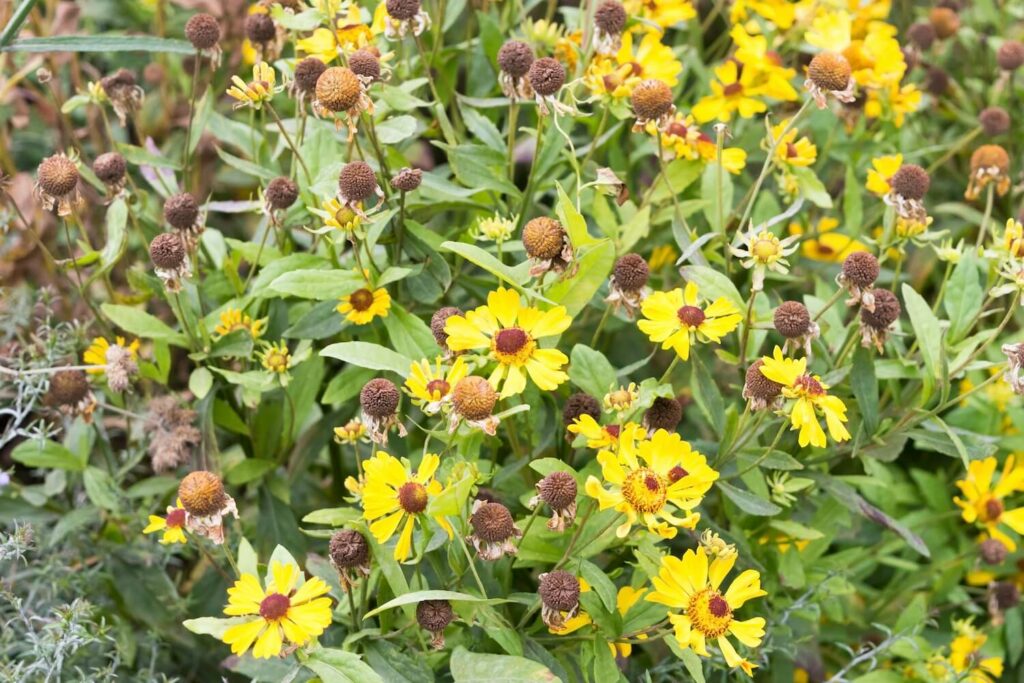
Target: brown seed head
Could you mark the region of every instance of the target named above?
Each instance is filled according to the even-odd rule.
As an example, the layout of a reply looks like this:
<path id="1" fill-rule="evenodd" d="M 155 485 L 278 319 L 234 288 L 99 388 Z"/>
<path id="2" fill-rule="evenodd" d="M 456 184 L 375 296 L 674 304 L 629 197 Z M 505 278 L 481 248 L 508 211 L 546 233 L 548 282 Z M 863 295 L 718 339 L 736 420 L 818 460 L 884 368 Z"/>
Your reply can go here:
<path id="1" fill-rule="evenodd" d="M 418 624 L 425 630 L 431 633 L 440 633 L 450 624 L 454 617 L 454 613 L 449 602 L 445 600 L 425 600 L 417 603 L 416 616 Z"/>
<path id="2" fill-rule="evenodd" d="M 74 162 L 64 154 L 58 153 L 42 160 L 37 169 L 37 179 L 40 187 L 48 194 L 56 197 L 60 197 L 70 194 L 76 189 L 79 178 L 79 173 Z"/>
<path id="3" fill-rule="evenodd" d="M 295 66 L 294 79 L 297 86 L 301 91 L 308 94 L 315 92 L 319 78 L 327 69 L 326 63 L 315 57 L 306 57 Z"/>
<path id="4" fill-rule="evenodd" d="M 286 177 L 277 177 L 270 181 L 267 186 L 265 193 L 267 201 L 272 208 L 281 210 L 289 208 L 298 199 L 299 189 L 296 183 Z"/>
<path id="5" fill-rule="evenodd" d="M 422 181 L 423 172 L 419 169 L 411 168 L 402 168 L 391 180 L 391 186 L 395 189 L 404 192 L 409 192 L 413 191 L 419 187 Z"/>
<path id="6" fill-rule="evenodd" d="M 358 49 L 349 56 L 348 63 L 350 69 L 357 75 L 375 81 L 380 80 L 381 72 L 381 67 L 379 57 L 369 50 L 365 49 Z"/>
<path id="7" fill-rule="evenodd" d="M 655 79 L 647 79 L 640 82 L 633 90 L 631 97 L 631 106 L 636 117 L 648 120 L 657 120 L 670 112 L 673 105 L 673 95 L 670 87 L 662 81 Z"/>
<path id="8" fill-rule="evenodd" d="M 87 396 L 90 387 L 87 374 L 81 370 L 61 370 L 51 375 L 48 396 L 49 401 L 53 404 L 67 406 L 74 406 Z"/>
<path id="9" fill-rule="evenodd" d="M 120 68 L 114 73 L 100 79 L 100 86 L 109 97 L 116 97 L 119 90 L 128 87 L 132 87 L 136 85 L 136 80 L 134 74 L 130 71 L 124 68 Z"/>
<path id="10" fill-rule="evenodd" d="M 430 326 L 435 339 L 438 345 L 442 348 L 447 348 L 447 340 L 448 336 L 445 330 L 445 325 L 448 318 L 457 315 L 461 316 L 463 313 L 460 308 L 448 306 L 438 309 L 432 316 Z"/>
<path id="11" fill-rule="evenodd" d="M 329 543 L 329 555 L 335 566 L 339 568 L 350 568 L 367 564 L 369 560 L 369 546 L 364 536 L 356 530 L 350 529 L 342 529 L 333 534 Z"/>
<path id="12" fill-rule="evenodd" d="M 338 184 L 340 193 L 347 201 L 363 201 L 374 195 L 378 188 L 376 176 L 372 168 L 365 161 L 353 161 L 343 166 L 339 174 Z"/>
<path id="13" fill-rule="evenodd" d="M 527 222 L 522 231 L 522 240 L 524 248 L 530 257 L 538 259 L 552 259 L 556 257 L 562 252 L 566 235 L 564 228 L 559 221 L 546 217 L 538 217 Z"/>
<path id="14" fill-rule="evenodd" d="M 764 376 L 761 371 L 761 367 L 763 364 L 763 359 L 758 359 L 748 367 L 745 376 L 745 395 L 766 401 L 770 401 L 777 397 L 781 393 L 782 385 Z"/>
<path id="15" fill-rule="evenodd" d="M 865 307 L 861 307 L 860 316 L 863 323 L 877 330 L 885 330 L 899 318 L 902 309 L 897 296 L 887 289 L 880 289 L 874 292 L 875 303 L 874 312 Z"/>
<path id="16" fill-rule="evenodd" d="M 173 227 L 180 230 L 187 230 L 194 225 L 199 215 L 199 205 L 192 194 L 185 192 L 170 196 L 165 202 L 163 211 L 165 220 Z"/>
<path id="17" fill-rule="evenodd" d="M 950 76 L 946 71 L 937 66 L 932 65 L 927 68 L 924 85 L 926 90 L 931 94 L 937 96 L 943 95 L 949 90 L 950 84 Z"/>
<path id="18" fill-rule="evenodd" d="M 596 420 L 599 419 L 601 412 L 601 406 L 597 399 L 583 392 L 579 392 L 570 395 L 565 404 L 563 410 L 563 424 L 567 426 L 573 423 L 576 419 L 585 414 L 589 415 Z"/>
<path id="19" fill-rule="evenodd" d="M 597 7 L 594 17 L 595 25 L 604 33 L 612 35 L 617 35 L 621 34 L 624 28 L 628 17 L 624 6 L 616 0 L 606 0 Z"/>
<path id="20" fill-rule="evenodd" d="M 490 543 L 500 543 L 511 537 L 515 531 L 514 521 L 508 508 L 497 502 L 488 502 L 479 506 L 470 519 L 474 534 L 477 538 Z"/>
<path id="21" fill-rule="evenodd" d="M 846 58 L 840 54 L 829 52 L 823 52 L 816 55 L 811 61 L 808 67 L 808 77 L 818 88 L 828 91 L 841 91 L 847 89 L 852 73 L 851 66 Z"/>
<path id="22" fill-rule="evenodd" d="M 877 279 L 880 273 L 880 266 L 876 257 L 868 252 L 858 251 L 847 256 L 842 265 L 842 273 L 847 280 L 858 287 L 866 287 L 873 284 Z"/>
<path id="23" fill-rule="evenodd" d="M 988 144 L 978 147 L 971 156 L 970 164 L 972 173 L 982 169 L 996 167 L 1000 173 L 1005 175 L 1009 172 L 1010 162 L 1009 156 L 1005 148 L 999 145 L 993 144 Z"/>
<path id="24" fill-rule="evenodd" d="M 500 48 L 497 55 L 497 62 L 500 69 L 504 72 L 516 78 L 521 78 L 527 74 L 534 60 L 534 54 L 529 45 L 524 42 L 516 40 L 508 40 Z"/>
<path id="25" fill-rule="evenodd" d="M 549 57 L 533 60 L 528 70 L 528 79 L 535 92 L 542 96 L 551 96 L 557 93 L 565 83 L 566 75 L 564 66 L 556 59 Z"/>
<path id="26" fill-rule="evenodd" d="M 184 31 L 185 36 L 197 50 L 207 50 L 218 44 L 221 34 L 219 23 L 216 18 L 209 14 L 200 13 L 194 15 L 187 21 Z"/>
<path id="27" fill-rule="evenodd" d="M 1008 554 L 1008 548 L 1000 541 L 993 538 L 989 538 L 979 544 L 979 554 L 983 562 L 988 565 L 998 565 L 1004 562 Z"/>
<path id="28" fill-rule="evenodd" d="M 628 253 L 619 258 L 615 264 L 613 270 L 616 285 L 624 291 L 639 291 L 647 284 L 649 277 L 649 265 L 643 257 L 635 253 Z"/>
<path id="29" fill-rule="evenodd" d="M 664 429 L 670 432 L 674 431 L 683 417 L 683 408 L 681 403 L 673 397 L 657 397 L 643 415 L 643 424 L 650 430 Z"/>
<path id="30" fill-rule="evenodd" d="M 420 10 L 421 6 L 420 0 L 387 0 L 386 5 L 386 9 L 389 16 L 400 21 L 407 21 L 413 19 Z"/>
<path id="31" fill-rule="evenodd" d="M 264 13 L 255 13 L 248 15 L 245 24 L 245 32 L 247 37 L 251 42 L 259 44 L 265 44 L 275 39 L 276 35 L 276 28 L 273 21 L 270 16 Z"/>
<path id="32" fill-rule="evenodd" d="M 358 103 L 362 90 L 361 84 L 355 73 L 347 67 L 336 66 L 325 69 L 316 82 L 315 91 L 316 98 L 320 105 L 333 112 L 341 112 L 349 110 Z"/>
<path id="33" fill-rule="evenodd" d="M 941 39 L 946 39 L 956 34 L 960 27 L 960 18 L 956 11 L 951 8 L 945 7 L 933 7 L 929 13 L 929 21 L 934 29 L 937 36 Z"/>
<path id="34" fill-rule="evenodd" d="M 808 309 L 802 303 L 795 301 L 785 301 L 775 309 L 773 320 L 775 328 L 778 332 L 788 339 L 797 338 L 807 334 L 810 330 L 811 318 Z"/>
<path id="35" fill-rule="evenodd" d="M 188 474 L 180 483 L 178 493 L 182 506 L 189 514 L 200 517 L 210 516 L 222 510 L 227 500 L 227 496 L 220 478 L 214 473 L 203 470 L 198 470 Z"/>
<path id="36" fill-rule="evenodd" d="M 999 581 L 992 589 L 992 595 L 999 609 L 1005 611 L 1015 607 L 1020 601 L 1020 591 L 1014 583 L 1009 581 Z"/>
<path id="37" fill-rule="evenodd" d="M 1011 123 L 1011 118 L 1007 111 L 1001 107 L 997 106 L 992 106 L 986 108 L 980 112 L 978 119 L 986 135 L 991 136 L 997 136 L 1005 133 L 1010 129 Z"/>
<path id="38" fill-rule="evenodd" d="M 564 570 L 555 570 L 545 574 L 540 577 L 538 592 L 544 605 L 551 609 L 568 612 L 574 610 L 579 603 L 580 591 L 580 584 L 576 576 Z"/>
<path id="39" fill-rule="evenodd" d="M 927 171 L 919 165 L 913 164 L 903 164 L 889 180 L 892 190 L 898 195 L 911 200 L 922 200 L 928 190 L 930 185 L 930 177 Z"/>
<path id="40" fill-rule="evenodd" d="M 112 185 L 117 183 L 123 179 L 126 173 L 126 162 L 124 158 L 120 153 L 114 152 L 109 152 L 99 155 L 93 162 L 92 169 L 98 178 L 106 185 Z"/>
<path id="41" fill-rule="evenodd" d="M 159 234 L 151 241 L 149 249 L 152 262 L 159 269 L 170 270 L 180 267 L 186 256 L 186 251 L 181 237 L 175 233 L 168 232 Z"/>
<path id="42" fill-rule="evenodd" d="M 400 398 L 399 391 L 393 382 L 384 378 L 375 378 L 366 383 L 360 393 L 360 404 L 364 412 L 371 417 L 382 418 L 390 417 L 396 413 Z"/>
<path id="43" fill-rule="evenodd" d="M 1024 65 L 1024 43 L 1013 40 L 1007 40 L 1001 45 L 997 51 L 996 59 L 1000 68 L 1006 71 L 1013 71 Z"/>
<path id="44" fill-rule="evenodd" d="M 537 488 L 540 499 L 551 507 L 555 511 L 563 510 L 575 502 L 578 490 L 576 479 L 568 472 L 557 470 L 547 475 L 538 483 Z"/>
<path id="45" fill-rule="evenodd" d="M 936 38 L 936 33 L 934 28 L 930 23 L 922 22 L 918 22 L 911 25 L 907 30 L 907 36 L 912 44 L 921 50 L 928 50 L 932 45 Z"/>
<path id="46" fill-rule="evenodd" d="M 458 414 L 469 420 L 482 420 L 491 416 L 495 405 L 498 399 L 498 394 L 486 378 L 471 375 L 463 378 L 455 386 L 452 396 L 453 407 Z"/>

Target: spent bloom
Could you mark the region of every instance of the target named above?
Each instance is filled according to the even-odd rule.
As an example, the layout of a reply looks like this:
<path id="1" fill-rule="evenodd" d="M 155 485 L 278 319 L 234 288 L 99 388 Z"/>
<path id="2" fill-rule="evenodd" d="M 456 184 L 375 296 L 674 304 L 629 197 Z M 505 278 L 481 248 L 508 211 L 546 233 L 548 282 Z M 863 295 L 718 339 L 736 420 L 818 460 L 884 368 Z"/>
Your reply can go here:
<path id="1" fill-rule="evenodd" d="M 507 507 L 499 503 L 477 499 L 472 506 L 470 520 L 471 534 L 466 540 L 474 546 L 480 559 L 487 561 L 495 561 L 506 555 L 516 555 L 517 549 L 513 541 L 524 534 L 515 524 L 514 519 Z"/>
<path id="2" fill-rule="evenodd" d="M 431 19 L 428 13 L 422 8 L 420 0 L 386 0 L 385 5 L 386 9 L 385 26 L 384 34 L 388 39 L 403 38 L 410 33 L 414 36 L 419 36 L 431 26 Z"/>
<path id="3" fill-rule="evenodd" d="M 843 55 L 829 52 L 821 52 L 811 60 L 807 70 L 807 78 L 804 85 L 820 109 L 826 108 L 826 95 L 831 95 L 840 102 L 849 103 L 854 101 L 854 88 L 855 84 L 850 63 Z"/>
<path id="4" fill-rule="evenodd" d="M 37 179 L 34 187 L 34 191 L 44 210 L 52 211 L 55 207 L 59 216 L 68 216 L 81 201 L 81 197 L 78 190 L 78 184 L 80 176 L 75 162 L 63 153 L 59 153 L 44 159 L 39 165 L 37 171 Z"/>
<path id="5" fill-rule="evenodd" d="M 737 233 L 736 240 L 730 247 L 732 254 L 741 259 L 744 267 L 753 270 L 752 283 L 752 291 L 763 291 L 765 273 L 770 270 L 782 274 L 788 273 L 789 265 L 786 257 L 798 249 L 799 235 L 792 235 L 781 239 L 769 230 L 759 230 L 752 227 L 748 233 Z"/>
<path id="6" fill-rule="evenodd" d="M 105 373 L 108 385 L 115 392 L 124 392 L 130 388 L 132 379 L 138 374 L 138 351 L 140 344 L 139 340 L 134 340 L 128 345 L 123 337 L 118 336 L 112 345 L 105 337 L 94 338 L 91 344 L 83 354 L 83 360 L 85 364 L 91 366 L 87 371 L 94 374 Z"/>
<path id="7" fill-rule="evenodd" d="M 178 498 L 185 511 L 185 526 L 188 531 L 208 539 L 217 545 L 224 544 L 224 518 L 229 515 L 238 518 L 238 512 L 234 499 L 226 493 L 220 477 L 210 471 L 198 470 L 187 474 L 179 485 Z"/>
<path id="8" fill-rule="evenodd" d="M 819 414 L 824 417 L 830 434 L 835 441 L 844 441 L 852 438 L 844 425 L 847 420 L 846 407 L 841 399 L 827 393 L 829 387 L 821 382 L 820 377 L 807 373 L 807 359 L 784 358 L 781 348 L 776 346 L 772 357 L 763 357 L 760 372 L 768 379 L 782 385 L 782 396 L 793 401 L 788 414 L 793 430 L 799 430 L 798 440 L 801 447 L 810 445 L 822 448 L 826 446 L 826 435 L 819 422 Z"/>

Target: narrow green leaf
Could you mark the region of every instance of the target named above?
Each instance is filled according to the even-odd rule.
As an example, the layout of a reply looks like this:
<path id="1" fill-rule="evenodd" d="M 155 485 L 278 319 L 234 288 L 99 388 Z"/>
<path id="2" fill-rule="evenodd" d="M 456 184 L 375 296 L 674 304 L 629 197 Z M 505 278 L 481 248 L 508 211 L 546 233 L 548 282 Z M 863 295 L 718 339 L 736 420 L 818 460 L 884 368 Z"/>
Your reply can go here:
<path id="1" fill-rule="evenodd" d="M 780 507 L 769 501 L 759 497 L 748 491 L 737 488 L 723 481 L 719 481 L 714 485 L 728 498 L 746 513 L 757 516 L 772 516 L 783 511 Z"/>
<path id="2" fill-rule="evenodd" d="M 89 36 L 59 36 L 40 38 L 28 38 L 17 40 L 0 50 L 4 51 L 42 53 L 65 52 L 100 52 L 104 53 L 132 51 L 137 52 L 150 52 L 191 55 L 195 53 L 195 48 L 186 40 L 162 38 L 142 35 L 93 35 Z"/>
<path id="3" fill-rule="evenodd" d="M 615 369 L 602 353 L 582 344 L 577 344 L 572 349 L 570 358 L 569 375 L 571 381 L 583 391 L 599 399 L 612 389 L 617 380 Z"/>
<path id="4" fill-rule="evenodd" d="M 391 371 L 403 377 L 408 375 L 412 362 L 409 358 L 398 353 L 386 347 L 367 342 L 343 342 L 329 345 L 321 351 L 320 355 L 340 360 L 361 367 L 376 370 Z"/>
<path id="5" fill-rule="evenodd" d="M 446 600 L 452 602 L 467 602 L 489 604 L 502 604 L 509 600 L 498 598 L 483 598 L 465 593 L 443 590 L 426 590 L 409 593 L 395 598 L 367 613 L 364 618 L 370 618 L 384 611 L 405 605 L 415 604 L 428 600 Z"/>

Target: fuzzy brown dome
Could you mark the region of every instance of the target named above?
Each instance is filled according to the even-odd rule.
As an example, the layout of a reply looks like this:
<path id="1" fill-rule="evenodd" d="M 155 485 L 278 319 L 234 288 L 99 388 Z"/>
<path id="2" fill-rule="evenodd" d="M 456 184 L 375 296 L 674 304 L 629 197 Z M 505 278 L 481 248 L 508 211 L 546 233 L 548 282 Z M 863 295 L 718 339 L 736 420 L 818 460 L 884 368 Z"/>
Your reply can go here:
<path id="1" fill-rule="evenodd" d="M 950 77 L 948 73 L 940 67 L 932 65 L 927 68 L 924 84 L 926 90 L 931 94 L 937 96 L 943 95 L 949 90 L 950 84 Z"/>
<path id="2" fill-rule="evenodd" d="M 841 91 L 847 89 L 852 73 L 851 66 L 845 57 L 839 54 L 830 52 L 823 52 L 816 55 L 811 61 L 808 67 L 808 76 L 811 81 L 822 90 L 831 91 Z"/>
<path id="3" fill-rule="evenodd" d="M 386 9 L 389 16 L 400 21 L 407 21 L 413 19 L 420 10 L 421 4 L 420 0 L 387 0 L 386 5 Z"/>
<path id="4" fill-rule="evenodd" d="M 209 14 L 201 13 L 193 15 L 187 22 L 184 31 L 185 36 L 197 50 L 204 50 L 212 48 L 219 42 L 221 35 L 219 23 L 216 18 Z"/>
<path id="5" fill-rule="evenodd" d="M 581 392 L 570 395 L 565 404 L 563 410 L 563 423 L 567 426 L 573 423 L 576 419 L 585 414 L 589 415 L 596 420 L 600 417 L 601 411 L 601 406 L 598 400 L 588 394 Z"/>
<path id="6" fill-rule="evenodd" d="M 929 21 L 935 30 L 936 35 L 941 39 L 946 39 L 956 34 L 960 27 L 960 18 L 956 11 L 948 7 L 933 7 L 929 13 Z"/>
<path id="7" fill-rule="evenodd" d="M 363 410 L 367 415 L 378 418 L 390 417 L 396 413 L 400 398 L 399 391 L 393 382 L 384 378 L 375 378 L 366 383 L 360 393 L 360 404 Z"/>
<path id="8" fill-rule="evenodd" d="M 521 78 L 527 74 L 534 60 L 534 54 L 529 45 L 524 42 L 516 40 L 508 40 L 500 48 L 497 55 L 497 62 L 500 69 L 504 72 L 516 78 Z"/>
<path id="9" fill-rule="evenodd" d="M 372 52 L 366 49 L 358 49 L 349 56 L 348 63 L 349 68 L 357 75 L 375 81 L 380 80 L 381 72 L 381 67 L 379 57 Z"/>
<path id="10" fill-rule="evenodd" d="M 580 591 L 580 584 L 578 578 L 569 572 L 562 570 L 555 570 L 545 574 L 540 577 L 538 592 L 544 605 L 551 609 L 568 612 L 574 610 L 579 603 Z"/>
<path id="11" fill-rule="evenodd" d="M 788 339 L 798 338 L 808 333 L 811 325 L 811 319 L 808 309 L 802 303 L 795 301 L 785 301 L 775 309 L 773 319 L 775 329 L 781 334 Z"/>
<path id="12" fill-rule="evenodd" d="M 447 348 L 447 340 L 448 336 L 445 330 L 445 325 L 448 318 L 457 315 L 462 315 L 463 311 L 456 307 L 447 306 L 439 309 L 432 315 L 430 325 L 431 330 L 438 345 L 442 348 Z"/>
<path id="13" fill-rule="evenodd" d="M 270 181 L 267 186 L 265 193 L 267 201 L 272 208 L 281 210 L 286 209 L 292 205 L 298 199 L 299 189 L 295 182 L 286 177 L 277 177 Z"/>
<path id="14" fill-rule="evenodd" d="M 79 179 L 79 173 L 74 162 L 64 154 L 55 154 L 42 160 L 37 169 L 37 179 L 40 187 L 50 195 L 58 197 L 66 195 L 74 191 Z"/>
<path id="15" fill-rule="evenodd" d="M 180 230 L 187 230 L 194 225 L 199 215 L 199 206 L 192 194 L 186 192 L 172 195 L 165 201 L 163 211 L 165 220 L 173 227 Z"/>
<path id="16" fill-rule="evenodd" d="M 876 257 L 868 252 L 856 251 L 847 256 L 842 265 L 842 273 L 847 280 L 858 287 L 865 287 L 873 284 L 877 279 L 880 273 L 880 266 Z"/>
<path id="17" fill-rule="evenodd" d="M 988 565 L 998 565 L 1004 562 L 1008 554 L 1008 549 L 1002 542 L 993 538 L 989 538 L 979 544 L 979 554 L 983 562 Z"/>
<path id="18" fill-rule="evenodd" d="M 670 397 L 656 397 L 652 403 L 651 407 L 644 413 L 643 422 L 646 427 L 651 430 L 664 429 L 670 432 L 675 430 L 683 416 L 683 408 L 679 401 Z"/>
<path id="19" fill-rule="evenodd" d="M 993 144 L 987 144 L 979 147 L 975 150 L 971 157 L 970 164 L 972 172 L 982 169 L 996 167 L 1000 173 L 1005 174 L 1009 172 L 1010 160 L 1008 153 L 1002 146 Z"/>
<path id="20" fill-rule="evenodd" d="M 346 67 L 336 66 L 325 69 L 318 79 L 315 88 L 315 96 L 320 105 L 333 112 L 347 111 L 357 104 L 362 91 L 362 86 L 354 72 Z"/>
<path id="21" fill-rule="evenodd" d="M 524 248 L 530 257 L 540 259 L 552 259 L 558 256 L 562 251 L 566 233 L 560 222 L 554 219 L 546 217 L 538 217 L 527 222 L 522 231 L 522 240 Z"/>
<path id="22" fill-rule="evenodd" d="M 124 158 L 120 153 L 114 152 L 109 152 L 99 155 L 93 162 L 92 169 L 95 174 L 104 184 L 111 185 L 117 183 L 123 179 L 126 173 L 126 162 Z"/>
<path id="23" fill-rule="evenodd" d="M 873 312 L 864 306 L 860 310 L 860 316 L 863 323 L 877 330 L 885 330 L 899 318 L 902 309 L 897 296 L 887 289 L 880 289 L 875 292 L 874 297 L 875 303 Z"/>
<path id="24" fill-rule="evenodd" d="M 1012 40 L 1007 40 L 997 49 L 996 59 L 1000 68 L 1007 71 L 1013 71 L 1024 65 L 1024 43 Z"/>
<path id="25" fill-rule="evenodd" d="M 419 187 L 422 181 L 423 172 L 419 169 L 411 168 L 402 168 L 391 180 L 391 186 L 397 190 L 404 192 L 409 192 L 413 191 Z"/>
<path id="26" fill-rule="evenodd" d="M 161 233 L 151 241 L 149 249 L 152 262 L 158 268 L 168 270 L 175 269 L 181 265 L 186 256 L 185 247 L 179 235 L 172 233 Z"/>
<path id="27" fill-rule="evenodd" d="M 246 18 L 245 27 L 245 32 L 247 37 L 251 42 L 263 44 L 272 41 L 276 36 L 276 28 L 273 21 L 270 16 L 264 13 L 255 13 L 250 15 Z"/>
<path id="28" fill-rule="evenodd" d="M 649 277 L 649 265 L 643 257 L 635 253 L 628 253 L 619 258 L 614 265 L 613 274 L 617 286 L 624 291 L 637 291 L 641 289 L 647 284 Z"/>
<path id="29" fill-rule="evenodd" d="M 930 177 L 927 171 L 919 165 L 913 164 L 903 164 L 889 180 L 890 186 L 895 193 L 905 198 L 913 200 L 922 200 L 930 186 Z"/>
<path id="30" fill-rule="evenodd" d="M 999 609 L 1003 611 L 1013 608 L 1020 602 L 1020 592 L 1016 585 L 1009 581 L 1000 581 L 993 586 L 992 591 L 992 595 Z"/>
<path id="31" fill-rule="evenodd" d="M 206 517 L 221 511 L 228 500 L 221 479 L 214 473 L 203 470 L 199 470 L 190 473 L 180 482 L 178 493 L 178 497 L 181 501 L 182 506 L 189 514 L 200 517 Z"/>
<path id="32" fill-rule="evenodd" d="M 556 59 L 549 57 L 545 57 L 532 62 L 528 70 L 528 79 L 535 92 L 542 96 L 551 96 L 558 92 L 565 82 L 566 75 L 564 66 Z"/>
<path id="33" fill-rule="evenodd" d="M 1005 133 L 1010 129 L 1011 123 L 1011 118 L 1007 111 L 1001 107 L 997 106 L 992 106 L 986 108 L 980 112 L 978 119 L 986 135 L 991 136 L 996 136 Z"/>
<path id="34" fill-rule="evenodd" d="M 364 536 L 356 530 L 350 529 L 343 529 L 334 533 L 329 542 L 329 555 L 335 566 L 339 568 L 350 568 L 367 564 L 369 559 L 369 546 Z"/>
<path id="35" fill-rule="evenodd" d="M 452 396 L 453 407 L 458 414 L 469 420 L 483 420 L 492 415 L 493 409 L 498 399 L 498 394 L 486 378 L 471 375 L 463 378 L 455 386 Z"/>
<path id="36" fill-rule="evenodd" d="M 670 112 L 673 105 L 673 95 L 670 87 L 662 81 L 655 79 L 647 79 L 640 82 L 633 90 L 631 97 L 631 104 L 634 114 L 639 118 L 650 120 L 656 120 Z"/>
<path id="37" fill-rule="evenodd" d="M 483 541 L 491 543 L 500 543 L 511 537 L 515 531 L 514 521 L 507 507 L 497 502 L 486 502 L 479 506 L 471 516 L 470 521 L 475 536 Z"/>
<path id="38" fill-rule="evenodd" d="M 552 510 L 558 511 L 563 510 L 575 502 L 578 490 L 576 479 L 568 472 L 557 470 L 547 475 L 538 483 L 537 488 L 540 499 L 550 506 Z"/>
<path id="39" fill-rule="evenodd" d="M 74 406 L 87 396 L 90 388 L 87 374 L 81 370 L 61 370 L 56 372 L 51 376 L 48 397 L 51 403 L 66 406 Z"/>
<path id="40" fill-rule="evenodd" d="M 922 50 L 928 50 L 933 44 L 936 38 L 936 33 L 934 28 L 930 23 L 922 22 L 918 22 L 911 25 L 907 30 L 907 37 L 913 45 Z"/>
<path id="41" fill-rule="evenodd" d="M 595 26 L 606 34 L 617 35 L 621 34 L 625 26 L 628 16 L 624 6 L 616 0 L 605 0 L 597 9 L 594 16 Z"/>
<path id="42" fill-rule="evenodd" d="M 318 80 L 327 69 L 326 63 L 315 57 L 306 57 L 296 65 L 294 75 L 294 80 L 298 88 L 305 93 L 311 93 L 315 92 Z"/>
<path id="43" fill-rule="evenodd" d="M 372 168 L 365 161 L 353 161 L 343 166 L 339 174 L 338 186 L 341 194 L 346 200 L 355 201 L 363 201 L 374 195 L 378 187 L 376 176 Z"/>
<path id="44" fill-rule="evenodd" d="M 774 381 L 769 379 L 762 374 L 761 370 L 764 360 L 758 359 L 748 367 L 745 376 L 745 394 L 750 397 L 760 399 L 766 401 L 770 401 L 775 398 L 781 393 L 782 385 Z"/>
<path id="45" fill-rule="evenodd" d="M 419 625 L 425 630 L 432 633 L 438 633 L 442 631 L 450 624 L 454 617 L 454 613 L 449 602 L 445 600 L 425 600 L 418 603 L 416 609 L 416 618 Z"/>

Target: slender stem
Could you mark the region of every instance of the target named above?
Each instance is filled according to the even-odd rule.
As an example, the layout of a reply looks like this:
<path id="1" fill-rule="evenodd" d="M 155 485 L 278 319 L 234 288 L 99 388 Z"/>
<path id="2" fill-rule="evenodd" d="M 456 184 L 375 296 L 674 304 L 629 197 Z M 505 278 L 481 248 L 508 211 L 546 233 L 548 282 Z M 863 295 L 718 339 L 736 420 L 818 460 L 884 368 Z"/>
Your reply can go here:
<path id="1" fill-rule="evenodd" d="M 784 421 L 781 425 L 775 437 L 771 443 L 757 460 L 747 467 L 737 473 L 734 477 L 738 478 L 750 471 L 758 467 L 770 454 L 778 444 L 786 430 L 788 423 Z"/>
<path id="2" fill-rule="evenodd" d="M 507 146 L 507 153 L 510 179 L 514 178 L 515 164 L 515 154 L 516 130 L 519 108 L 519 103 L 513 100 L 510 104 L 508 117 Z"/>
<path id="3" fill-rule="evenodd" d="M 366 129 L 379 164 L 381 171 L 386 178 L 390 179 L 391 175 L 386 157 L 380 144 L 376 134 L 375 125 L 372 116 L 367 115 L 368 125 Z M 390 194 L 390 183 L 386 182 L 381 185 L 386 200 Z"/>
<path id="4" fill-rule="evenodd" d="M 591 348 L 595 348 L 601 332 L 610 316 L 612 308 L 612 305 L 607 305 L 597 326 L 593 334 L 589 345 Z"/>
<path id="5" fill-rule="evenodd" d="M 1003 319 L 991 336 L 988 342 L 977 349 L 963 362 L 949 373 L 950 378 L 954 377 L 964 369 L 986 349 L 989 343 L 997 339 L 999 335 L 1006 327 L 1012 318 L 1020 301 L 1021 293 L 1018 289 L 1014 295 L 1012 300 Z"/>
<path id="6" fill-rule="evenodd" d="M 182 174 L 183 184 L 187 190 L 191 150 L 191 133 L 195 111 L 195 105 L 197 90 L 197 84 L 199 68 L 201 57 L 198 49 L 193 57 L 193 65 L 191 85 L 191 90 L 189 114 L 185 142 L 183 151 Z"/>
<path id="7" fill-rule="evenodd" d="M 657 383 L 661 384 L 665 383 L 669 378 L 672 372 L 679 361 L 680 360 L 678 354 L 675 354 L 670 364 L 661 377 Z"/>
<path id="8" fill-rule="evenodd" d="M 538 118 L 536 130 L 536 141 L 529 171 L 527 183 L 526 187 L 524 191 L 517 220 L 516 233 L 521 230 L 526 219 L 527 211 L 533 194 L 541 152 L 544 132 L 545 117 L 538 112 Z"/>
<path id="9" fill-rule="evenodd" d="M 827 311 L 843 296 L 844 290 L 839 288 L 829 299 L 825 304 L 815 315 L 813 319 L 813 323 L 819 321 Z"/>
<path id="10" fill-rule="evenodd" d="M 455 534 L 458 538 L 468 563 L 469 563 L 469 567 L 481 594 L 481 597 L 486 598 L 487 594 L 482 581 L 475 566 L 473 557 L 469 550 L 464 538 L 463 538 L 462 534 Z"/>
<path id="11" fill-rule="evenodd" d="M 759 290 L 752 290 L 748 302 L 744 319 L 744 328 L 741 336 L 740 357 L 740 368 L 743 372 L 746 364 L 746 356 L 750 333 L 753 313 L 754 303 Z"/>
<path id="12" fill-rule="evenodd" d="M 439 95 L 432 71 L 431 65 L 426 56 L 426 52 L 422 42 L 422 37 L 414 33 L 414 38 L 420 57 L 424 72 L 427 78 L 429 87 L 434 100 L 435 108 L 438 116 L 442 134 L 445 138 L 447 143 L 453 145 L 458 142 L 450 137 L 450 133 L 452 126 L 442 99 Z"/>
<path id="13" fill-rule="evenodd" d="M 987 189 L 985 210 L 979 230 L 976 243 L 976 248 L 982 248 L 988 232 L 988 225 L 990 220 L 993 207 L 994 195 L 994 184 L 990 183 Z"/>
<path id="14" fill-rule="evenodd" d="M 291 149 L 303 170 L 308 184 L 312 184 L 312 176 L 301 155 L 284 126 L 283 122 L 274 108 L 269 101 L 266 104 L 267 109 L 271 114 L 275 121 L 282 135 Z"/>

